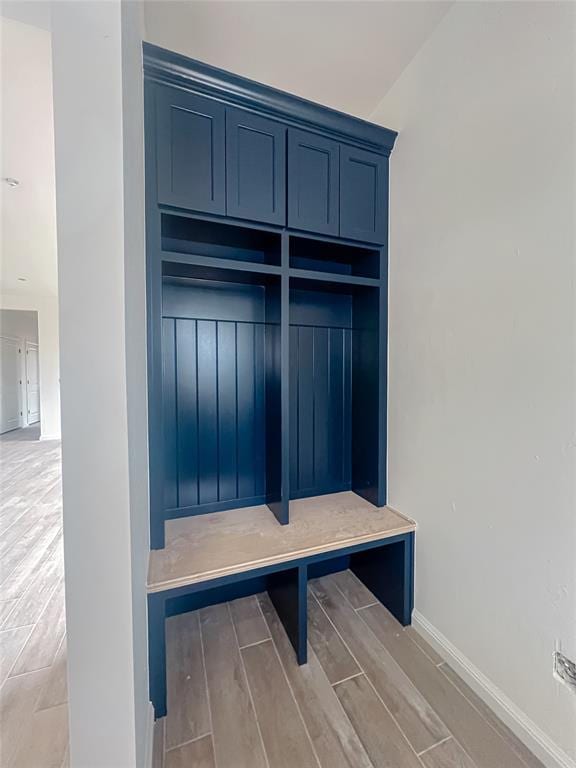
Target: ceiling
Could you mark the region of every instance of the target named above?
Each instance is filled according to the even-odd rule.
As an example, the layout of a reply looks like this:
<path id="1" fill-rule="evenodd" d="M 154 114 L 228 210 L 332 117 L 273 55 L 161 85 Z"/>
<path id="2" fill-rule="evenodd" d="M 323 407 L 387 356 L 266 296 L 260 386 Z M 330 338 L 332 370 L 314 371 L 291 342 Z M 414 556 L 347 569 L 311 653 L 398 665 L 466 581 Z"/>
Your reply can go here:
<path id="1" fill-rule="evenodd" d="M 342 1 L 221 1 L 147 0 L 145 7 L 146 40 L 357 116 L 369 118 L 383 97 L 450 8 L 452 2 L 407 0 L 386 2 Z M 54 148 L 51 74 L 49 2 L 4 0 L 0 19 L 2 115 L 1 120 L 1 177 L 14 177 L 21 183 L 13 189 L 0 182 L 1 247 L 0 293 L 33 295 L 57 295 L 57 280 Z"/>
<path id="2" fill-rule="evenodd" d="M 279 2 L 238 1 L 184 2 L 180 0 L 149 0 L 145 5 L 146 39 L 150 42 L 317 102 L 367 119 L 449 9 L 452 3 L 435 1 L 331 2 L 327 0 Z"/>
<path id="3" fill-rule="evenodd" d="M 13 177 L 21 183 L 12 189 L 3 180 L 0 184 L 1 247 L 0 278 L 0 293 L 12 294 L 57 295 L 55 184 L 50 35 L 47 30 L 5 18 L 0 18 L 2 115 L 1 120 L 1 178 Z"/>

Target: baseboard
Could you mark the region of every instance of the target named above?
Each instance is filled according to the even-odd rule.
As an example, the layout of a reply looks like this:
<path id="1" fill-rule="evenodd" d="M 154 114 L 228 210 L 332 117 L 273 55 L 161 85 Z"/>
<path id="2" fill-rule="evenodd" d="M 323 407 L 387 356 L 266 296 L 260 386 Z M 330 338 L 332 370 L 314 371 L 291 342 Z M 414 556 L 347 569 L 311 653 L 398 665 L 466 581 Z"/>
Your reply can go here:
<path id="1" fill-rule="evenodd" d="M 42 433 L 39 439 L 41 441 L 60 440 L 62 435 L 58 434 L 50 434 L 46 435 Z"/>
<path id="2" fill-rule="evenodd" d="M 576 768 L 576 762 L 559 747 L 465 656 L 433 625 L 415 609 L 412 618 L 413 627 L 440 655 L 527 747 L 549 768 Z"/>
<path id="3" fill-rule="evenodd" d="M 145 741 L 144 762 L 143 768 L 153 768 L 153 750 L 154 728 L 154 710 L 151 702 L 148 702 L 147 718 L 146 725 Z"/>

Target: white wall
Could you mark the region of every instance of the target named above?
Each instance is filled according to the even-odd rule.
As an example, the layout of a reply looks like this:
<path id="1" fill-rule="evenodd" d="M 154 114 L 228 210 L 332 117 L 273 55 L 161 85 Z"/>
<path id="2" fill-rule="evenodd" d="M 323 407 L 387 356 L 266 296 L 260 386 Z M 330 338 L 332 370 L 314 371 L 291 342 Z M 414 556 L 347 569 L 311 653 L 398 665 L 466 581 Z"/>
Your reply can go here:
<path id="1" fill-rule="evenodd" d="M 36 312 L 23 310 L 9 310 L 0 308 L 0 335 L 12 338 L 16 338 L 34 343 L 38 343 L 38 317 Z"/>
<path id="2" fill-rule="evenodd" d="M 148 548 L 146 445 L 141 435 L 146 421 L 143 271 L 144 267 L 141 152 L 142 142 L 141 72 L 137 60 L 140 55 L 137 10 L 121 9 L 120 1 L 97 2 L 53 3 L 52 16 L 62 391 L 63 485 L 71 755 L 72 768 L 140 768 L 148 761 L 151 724 L 147 687 L 145 572 Z M 123 97 L 130 109 L 123 117 Z"/>
<path id="3" fill-rule="evenodd" d="M 142 61 L 143 7 L 139 2 L 122 3 L 123 150 L 124 156 L 124 250 L 126 342 L 127 413 L 129 460 L 132 577 L 132 622 L 133 626 L 136 745 L 137 766 L 143 766 L 150 755 L 144 755 L 144 750 L 150 747 L 150 734 L 145 730 L 150 724 L 152 715 L 148 692 L 148 646 L 146 588 L 149 548 L 149 521 L 147 375 L 146 271 L 145 250 L 144 199 L 144 117 Z"/>
<path id="4" fill-rule="evenodd" d="M 509 721 L 527 739 L 520 720 L 536 740 L 530 743 L 549 764 L 573 765 L 576 757 L 576 697 L 552 678 L 552 654 L 557 646 L 576 660 L 576 522 L 574 485 L 575 413 L 574 274 L 575 68 L 574 5 L 567 3 L 456 3 L 387 95 L 372 118 L 401 132 L 391 160 L 391 193 L 389 503 L 418 521 L 417 548 L 416 619 L 473 666 L 478 691 L 481 678 L 501 700 Z"/>
<path id="5" fill-rule="evenodd" d="M 58 298 L 50 296 L 0 295 L 0 308 L 8 310 L 17 310 L 34 311 L 38 313 L 39 370 L 40 379 L 41 427 L 41 439 L 60 439 L 60 390 L 58 308 Z"/>

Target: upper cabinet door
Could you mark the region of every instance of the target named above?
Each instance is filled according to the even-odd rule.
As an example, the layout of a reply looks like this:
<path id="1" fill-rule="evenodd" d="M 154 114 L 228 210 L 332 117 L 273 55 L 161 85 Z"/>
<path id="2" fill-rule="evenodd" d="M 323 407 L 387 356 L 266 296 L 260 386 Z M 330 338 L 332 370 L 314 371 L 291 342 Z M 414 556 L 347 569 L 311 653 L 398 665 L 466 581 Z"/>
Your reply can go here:
<path id="1" fill-rule="evenodd" d="M 387 238 L 388 198 L 388 158 L 371 152 L 344 145 L 340 146 L 340 233 L 342 237 L 376 243 L 385 243 Z"/>
<path id="2" fill-rule="evenodd" d="M 158 188 L 158 203 L 213 213 L 225 214 L 225 108 L 221 103 L 168 87 L 158 86 L 156 92 L 156 133 Z"/>
<path id="3" fill-rule="evenodd" d="M 275 224 L 285 224 L 285 183 L 286 128 L 281 124 L 235 108 L 227 108 L 226 116 L 227 215 Z"/>
<path id="4" fill-rule="evenodd" d="M 339 144 L 315 134 L 292 129 L 288 129 L 288 225 L 293 228 L 324 234 L 338 235 L 339 227 Z"/>

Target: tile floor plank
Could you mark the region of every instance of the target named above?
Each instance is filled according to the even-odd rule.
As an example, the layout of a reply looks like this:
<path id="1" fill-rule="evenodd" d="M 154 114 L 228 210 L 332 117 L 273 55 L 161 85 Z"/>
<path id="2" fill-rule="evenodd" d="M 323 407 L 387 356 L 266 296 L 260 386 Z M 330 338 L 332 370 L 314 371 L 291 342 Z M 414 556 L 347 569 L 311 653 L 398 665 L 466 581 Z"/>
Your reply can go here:
<path id="1" fill-rule="evenodd" d="M 34 629 L 33 624 L 32 626 L 22 627 L 0 631 L 0 686 L 11 672 L 14 666 L 29 638 Z"/>
<path id="2" fill-rule="evenodd" d="M 66 636 L 64 636 L 53 663 L 47 670 L 47 678 L 41 694 L 37 703 L 36 710 L 45 709 L 68 702 L 67 687 L 67 653 Z"/>
<path id="3" fill-rule="evenodd" d="M 311 582 L 311 589 L 381 698 L 416 752 L 420 752 L 428 748 L 450 735 L 443 722 L 391 656 L 374 635 L 363 628 L 362 623 L 357 621 L 358 613 L 343 599 L 342 595 L 329 576 Z M 367 608 L 361 612 L 371 610 Z"/>
<path id="4" fill-rule="evenodd" d="M 62 580 L 51 596 L 39 620 L 35 625 L 22 651 L 10 673 L 13 676 L 50 666 L 54 661 L 65 632 L 64 589 L 64 584 Z"/>
<path id="5" fill-rule="evenodd" d="M 422 754 L 420 758 L 426 768 L 476 768 L 476 765 L 452 737 Z"/>
<path id="6" fill-rule="evenodd" d="M 331 577 L 345 597 L 354 609 L 358 609 L 372 604 L 377 601 L 373 594 L 350 569 L 333 574 Z"/>
<path id="7" fill-rule="evenodd" d="M 245 647 L 241 651 L 269 765 L 278 768 L 318 768 L 318 764 L 307 732 L 282 668 L 272 640 Z"/>
<path id="8" fill-rule="evenodd" d="M 361 672 L 359 665 L 353 657 L 333 625 L 318 603 L 313 593 L 309 591 L 308 598 L 308 639 L 322 666 L 331 684 L 341 681 Z"/>
<path id="9" fill-rule="evenodd" d="M 266 768 L 266 761 L 259 731 L 227 603 L 201 609 L 200 622 L 208 686 L 215 757 L 218 768 Z"/>
<path id="10" fill-rule="evenodd" d="M 61 768 L 68 746 L 68 706 L 64 704 L 57 707 L 42 710 L 33 714 L 30 724 L 30 729 L 26 738 L 22 740 L 20 747 L 13 759 L 10 768 Z"/>
<path id="11" fill-rule="evenodd" d="M 261 612 L 256 596 L 251 596 L 242 598 L 229 602 L 230 609 L 240 648 L 249 645 L 269 639 L 270 634 Z"/>
<path id="12" fill-rule="evenodd" d="M 394 658 L 406 674 L 442 719 L 453 735 L 473 760 L 478 768 L 493 768 L 505 761 L 506 768 L 527 768 L 507 743 L 486 721 L 464 696 L 458 692 L 439 668 L 432 664 L 430 660 L 410 638 L 397 630 L 397 622 L 381 604 L 359 610 L 358 614 L 372 630 L 381 643 Z"/>
<path id="13" fill-rule="evenodd" d="M 200 633 L 199 615 L 197 611 L 174 616 L 166 620 L 167 666 L 168 714 L 166 720 L 166 749 L 170 749 L 211 733 L 211 728 L 209 706 Z"/>
<path id="14" fill-rule="evenodd" d="M 335 691 L 352 724 L 359 736 L 373 764 L 379 768 L 422 768 L 415 753 L 366 677 L 362 675 L 335 685 Z"/>
<path id="15" fill-rule="evenodd" d="M 444 660 L 432 646 L 411 626 L 406 626 L 403 630 L 417 646 L 421 649 L 434 665 L 438 666 L 444 663 Z"/>
<path id="16" fill-rule="evenodd" d="M 292 646 L 268 595 L 265 593 L 259 596 L 260 603 L 277 651 L 313 744 L 317 756 L 322 768 L 371 768 L 372 764 L 344 711 L 313 649 L 309 645 L 308 652 L 308 664 L 298 665 Z"/>
<path id="17" fill-rule="evenodd" d="M 486 720 L 508 743 L 528 768 L 544 768 L 543 764 L 494 713 L 484 702 L 456 673 L 448 664 L 444 663 L 440 668 L 441 670 L 453 684 L 468 700 Z"/>
<path id="18" fill-rule="evenodd" d="M 165 768 L 215 768 L 213 741 L 211 736 L 208 735 L 177 748 L 171 750 L 166 753 L 165 760 Z"/>

